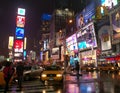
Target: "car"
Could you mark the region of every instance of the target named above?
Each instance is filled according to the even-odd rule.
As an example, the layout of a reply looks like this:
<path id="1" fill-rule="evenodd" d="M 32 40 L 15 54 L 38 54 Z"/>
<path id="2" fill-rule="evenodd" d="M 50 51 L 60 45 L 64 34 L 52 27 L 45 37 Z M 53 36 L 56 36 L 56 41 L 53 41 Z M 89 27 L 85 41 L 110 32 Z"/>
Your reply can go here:
<path id="1" fill-rule="evenodd" d="M 42 82 L 47 81 L 60 81 L 60 83 L 63 79 L 63 75 L 64 71 L 60 66 L 53 65 L 51 66 L 46 66 L 42 73 L 41 74 L 41 78 L 40 76 L 41 81 L 44 81 Z"/>
<path id="2" fill-rule="evenodd" d="M 111 63 L 107 64 L 102 64 L 98 65 L 98 70 L 101 71 L 111 72 L 115 72 L 118 71 L 118 67 L 114 66 L 114 64 L 109 64 Z"/>
<path id="3" fill-rule="evenodd" d="M 31 66 L 25 66 L 24 69 L 23 78 L 24 80 L 28 80 L 38 78 L 40 78 L 40 75 L 43 70 L 43 68 L 39 66 L 35 65 Z"/>
<path id="4" fill-rule="evenodd" d="M 97 67 L 94 66 L 96 65 L 91 64 L 87 65 L 81 66 L 81 70 L 84 71 L 97 71 Z"/>

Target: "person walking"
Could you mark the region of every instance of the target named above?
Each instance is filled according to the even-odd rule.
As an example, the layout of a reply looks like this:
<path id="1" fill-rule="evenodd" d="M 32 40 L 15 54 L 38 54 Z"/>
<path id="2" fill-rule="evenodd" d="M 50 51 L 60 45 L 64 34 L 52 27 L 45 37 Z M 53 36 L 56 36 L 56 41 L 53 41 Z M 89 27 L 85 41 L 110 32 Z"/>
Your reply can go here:
<path id="1" fill-rule="evenodd" d="M 6 82 L 4 92 L 5 93 L 9 90 L 9 83 L 14 72 L 15 71 L 13 67 L 12 66 L 12 62 L 10 62 L 6 61 L 6 64 L 4 69 L 3 69 L 5 84 Z"/>
<path id="2" fill-rule="evenodd" d="M 16 72 L 18 81 L 18 85 L 21 91 L 22 86 L 23 74 L 24 70 L 24 66 L 22 62 L 18 62 L 17 66 L 16 67 Z"/>

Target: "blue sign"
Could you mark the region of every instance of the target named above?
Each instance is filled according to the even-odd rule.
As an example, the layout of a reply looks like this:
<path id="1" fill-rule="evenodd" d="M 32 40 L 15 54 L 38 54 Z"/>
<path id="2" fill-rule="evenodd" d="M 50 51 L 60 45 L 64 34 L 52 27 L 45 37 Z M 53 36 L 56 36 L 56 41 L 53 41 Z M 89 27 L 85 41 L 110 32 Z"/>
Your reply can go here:
<path id="1" fill-rule="evenodd" d="M 23 39 L 24 37 L 24 29 L 22 28 L 18 28 L 17 26 L 16 31 L 16 38 L 19 39 Z"/>

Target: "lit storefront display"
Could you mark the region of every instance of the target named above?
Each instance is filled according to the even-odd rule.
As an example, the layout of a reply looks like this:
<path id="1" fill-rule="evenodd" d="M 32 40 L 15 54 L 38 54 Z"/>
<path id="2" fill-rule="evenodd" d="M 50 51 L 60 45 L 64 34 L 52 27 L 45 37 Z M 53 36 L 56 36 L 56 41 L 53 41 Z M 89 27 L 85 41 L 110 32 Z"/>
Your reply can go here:
<path id="1" fill-rule="evenodd" d="M 96 53 L 96 49 L 95 49 L 97 46 L 97 44 L 95 32 L 94 23 L 92 22 L 82 28 L 77 32 L 77 37 L 78 49 L 80 53 L 79 53 L 81 61 L 81 64 L 84 64 L 82 65 L 87 64 L 95 64 L 96 66 L 97 62 L 96 60 L 97 58 Z"/>

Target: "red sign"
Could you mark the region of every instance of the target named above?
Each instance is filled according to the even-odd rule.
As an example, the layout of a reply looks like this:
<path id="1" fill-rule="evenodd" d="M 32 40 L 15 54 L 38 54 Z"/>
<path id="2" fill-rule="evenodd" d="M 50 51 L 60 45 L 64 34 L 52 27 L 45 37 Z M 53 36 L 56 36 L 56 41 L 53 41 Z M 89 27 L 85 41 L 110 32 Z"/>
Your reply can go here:
<path id="1" fill-rule="evenodd" d="M 16 23 L 18 28 L 19 27 L 24 27 L 25 25 L 25 17 L 21 16 L 17 16 Z"/>

